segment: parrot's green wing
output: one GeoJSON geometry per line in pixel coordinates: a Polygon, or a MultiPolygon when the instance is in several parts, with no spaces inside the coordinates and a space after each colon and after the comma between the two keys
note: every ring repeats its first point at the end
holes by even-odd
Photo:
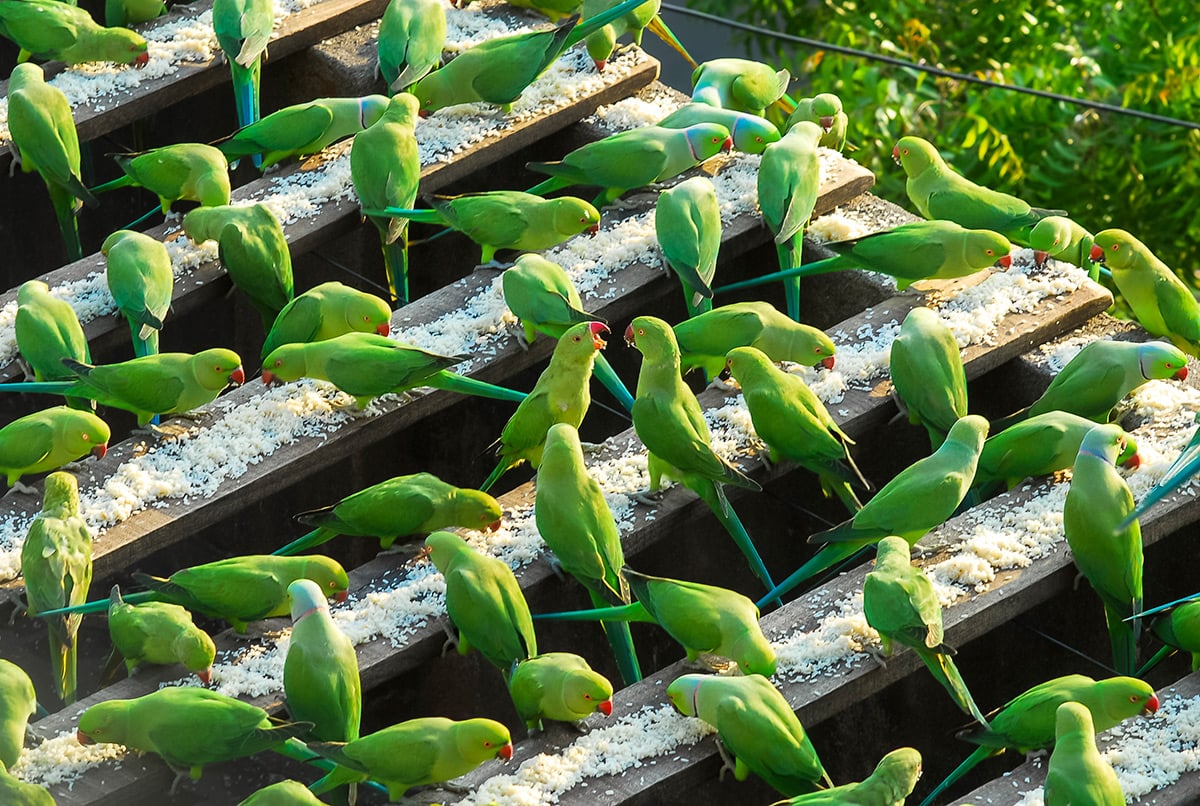
{"type": "MultiPolygon", "coordinates": [[[[176,589],[184,591],[187,599],[193,600],[205,608],[222,616],[227,614],[220,611],[230,608],[229,613],[238,616],[239,620],[252,620],[273,612],[287,599],[287,588],[273,571],[242,563],[217,566],[210,565],[182,570],[171,576],[169,587],[159,589],[168,596],[176,589]]],[[[187,600],[180,603],[188,606],[187,600]]]]}
{"type": "Polygon", "coordinates": [[[160,355],[114,365],[100,365],[82,369],[81,374],[86,388],[96,391],[95,399],[118,407],[154,413],[173,412],[189,385],[177,368],[152,359],[164,357],[160,355]]]}
{"type": "Polygon", "coordinates": [[[778,791],[789,796],[812,791],[822,779],[828,780],[816,751],[797,718],[781,695],[773,696],[766,687],[775,688],[764,677],[762,683],[747,690],[741,697],[725,697],[715,707],[716,724],[722,741],[739,763],[760,776],[778,791]]]}
{"type": "Polygon", "coordinates": [[[15,765],[22,752],[28,720],[37,711],[37,706],[34,685],[27,673],[13,662],[0,658],[0,763],[7,767],[15,765]]]}
{"type": "Polygon", "coordinates": [[[0,467],[9,468],[20,468],[31,467],[39,463],[51,453],[56,431],[50,423],[38,421],[25,421],[17,420],[5,427],[5,439],[0,439],[0,467]]]}

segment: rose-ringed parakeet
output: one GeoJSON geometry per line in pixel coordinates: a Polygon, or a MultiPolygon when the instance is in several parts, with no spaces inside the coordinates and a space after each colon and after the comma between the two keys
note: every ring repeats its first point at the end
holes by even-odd
{"type": "Polygon", "coordinates": [[[295,297],[281,309],[265,338],[261,354],[264,358],[280,345],[294,343],[306,343],[325,340],[350,332],[364,332],[387,336],[390,332],[391,309],[382,298],[335,281],[330,281],[316,286],[295,297]]]}
{"type": "Polygon", "coordinates": [[[143,187],[158,196],[162,212],[168,214],[174,201],[183,200],[195,201],[204,206],[229,205],[231,189],[226,158],[218,149],[210,145],[195,143],[177,143],[138,153],[112,155],[124,175],[91,189],[94,194],[124,187],[143,187]]]}
{"type": "Polygon", "coordinates": [[[973,727],[958,733],[957,738],[978,745],[977,749],[922,801],[921,806],[930,806],[942,793],[983,760],[1009,749],[1022,753],[1051,747],[1055,739],[1056,713],[1061,703],[1074,701],[1083,705],[1090,711],[1095,730],[1103,732],[1138,714],[1154,714],[1159,706],[1159,700],[1149,684],[1131,677],[1113,677],[1098,681],[1083,675],[1074,674],[1052,679],[1028,689],[989,715],[989,728],[973,727]]]}
{"type": "Polygon", "coordinates": [[[777,70],[763,63],[741,58],[719,58],[704,62],[694,69],[691,77],[693,101],[763,116],[767,107],[772,105],[784,98],[790,79],[787,69],[777,70]]]}
{"type": "MultiPolygon", "coordinates": [[[[790,271],[801,266],[802,238],[817,201],[821,178],[820,164],[817,155],[817,148],[822,132],[818,124],[804,121],[795,125],[777,142],[767,146],[763,153],[757,177],[758,202],[764,221],[773,235],[781,273],[790,271]]],[[[800,277],[791,276],[784,281],[787,313],[795,322],[800,320],[800,277]]]]}
{"type": "Polygon", "coordinates": [[[239,803],[238,806],[324,806],[325,802],[321,800],[315,795],[303,784],[293,779],[286,779],[261,788],[239,803]]]}
{"type": "Polygon", "coordinates": [[[14,42],[22,50],[17,59],[23,63],[32,56],[40,59],[61,61],[70,65],[96,61],[110,61],[119,64],[131,64],[140,69],[148,63],[147,42],[141,35],[122,27],[106,28],[97,24],[86,10],[58,0],[0,0],[0,34],[14,42]]]}
{"type": "MultiPolygon", "coordinates": [[[[92,578],[92,534],[80,511],[78,485],[74,475],[59,471],[46,476],[43,507],[31,524],[21,551],[21,567],[30,615],[38,616],[47,611],[86,602],[92,578]]],[[[77,683],[77,632],[82,619],[80,613],[44,617],[49,633],[51,669],[58,695],[65,704],[75,703],[77,683]]]]}
{"type": "Polygon", "coordinates": [[[105,25],[111,27],[128,27],[152,20],[167,13],[165,0],[105,0],[105,25]]]}
{"type": "Polygon", "coordinates": [[[956,222],[966,228],[990,230],[1018,243],[1027,244],[1030,231],[1039,220],[1051,215],[1066,215],[1065,211],[1036,208],[1016,197],[977,184],[953,170],[945,161],[933,145],[920,137],[909,135],[899,139],[893,149],[893,159],[901,165],[907,177],[906,186],[907,195],[922,216],[928,219],[945,219],[956,222]]]}
{"type": "Polygon", "coordinates": [[[666,690],[672,705],[683,715],[698,717],[716,729],[726,769],[733,768],[735,780],[744,781],[752,771],[783,795],[793,796],[833,785],[801,723],[783,695],[769,680],[761,675],[723,676],[688,674],[675,679],[666,690]]]}
{"type": "Polygon", "coordinates": [[[700,123],[714,123],[724,126],[730,133],[735,150],[751,154],[762,154],[766,147],[780,139],[779,129],[770,121],[764,118],[750,113],[716,107],[705,103],[693,102],[680,107],[655,124],[660,127],[680,129],[700,123]]]}
{"type": "Polygon", "coordinates": [[[129,322],[134,353],[138,357],[157,354],[159,350],[159,333],[171,304],[174,282],[172,261],[165,245],[159,240],[135,231],[120,229],[107,237],[100,249],[106,258],[106,282],[119,311],[129,322]]]}
{"type": "Polygon", "coordinates": [[[1134,508],[1133,495],[1115,467],[1116,460],[1126,450],[1125,435],[1118,425],[1097,425],[1089,431],[1082,441],[1063,509],[1063,528],[1076,565],[1103,602],[1113,653],[1114,667],[1118,672],[1133,675],[1137,670],[1137,644],[1141,622],[1124,620],[1142,611],[1143,555],[1140,526],[1136,519],[1121,529],[1120,525],[1134,508]]]}
{"type": "Polygon", "coordinates": [[[530,188],[528,192],[539,195],[575,185],[601,186],[602,192],[592,201],[597,207],[609,204],[629,190],[664,181],[694,167],[721,152],[730,150],[734,144],[727,128],[718,124],[700,123],[681,129],[670,129],[659,126],[646,126],[619,132],[575,149],[556,162],[530,162],[525,166],[534,172],[548,174],[549,178],[530,188]]]}
{"type": "Polygon", "coordinates": [[[894,277],[899,290],[904,290],[912,283],[929,279],[951,279],[967,276],[994,266],[1007,269],[1011,264],[1011,243],[1003,236],[988,230],[968,230],[952,221],[910,221],[891,229],[850,240],[824,244],[836,255],[794,269],[764,275],[717,288],[714,292],[719,293],[760,285],[778,280],[856,268],[878,272],[894,277]]]}
{"type": "Polygon", "coordinates": [[[1151,615],[1155,616],[1149,628],[1165,645],[1148,661],[1139,669],[1138,674],[1144,675],[1164,659],[1178,651],[1188,652],[1191,656],[1190,667],[1193,672],[1200,670],[1200,600],[1200,594],[1193,595],[1145,611],[1136,615],[1138,619],[1151,615]]]}
{"type": "Polygon", "coordinates": [[[826,544],[811,558],[760,601],[770,601],[816,575],[850,558],[860,549],[876,543],[883,537],[891,535],[902,537],[911,545],[951,516],[965,497],[974,477],[978,458],[988,431],[988,421],[976,415],[967,415],[955,423],[943,444],[931,455],[919,460],[901,471],[872,497],[854,517],[830,529],[810,535],[809,542],[826,544]]]}
{"type": "Polygon", "coordinates": [[[500,505],[493,497],[482,491],[456,487],[427,472],[394,477],[347,496],[335,504],[297,514],[294,520],[315,529],[274,552],[278,556],[291,556],[324,543],[340,534],[379,537],[381,549],[388,550],[398,538],[430,532],[454,526],[489,531],[499,527],[502,511],[500,505]]]}
{"type": "MultiPolygon", "coordinates": [[[[407,89],[426,75],[440,62],[446,39],[447,27],[445,5],[442,0],[390,0],[380,19],[376,46],[378,67],[393,96],[407,89]]],[[[572,0],[577,6],[578,0],[572,0]]]]}
{"type": "Polygon", "coordinates": [[[458,652],[464,656],[473,648],[477,648],[484,657],[500,670],[505,680],[509,679],[514,664],[538,654],[536,637],[528,605],[513,572],[503,561],[477,552],[456,534],[444,531],[431,534],[426,540],[431,560],[445,579],[445,598],[447,614],[458,631],[457,644],[458,652]]]}
{"type": "Polygon", "coordinates": [[[810,98],[802,98],[797,101],[796,108],[788,118],[784,126],[785,132],[801,121],[808,121],[818,124],[822,130],[822,134],[819,145],[840,152],[844,149],[848,125],[848,117],[844,110],[840,97],[832,93],[820,93],[810,98]]]}
{"type": "MultiPolygon", "coordinates": [[[[598,71],[603,71],[616,48],[617,40],[626,33],[630,34],[635,45],[640,46],[644,29],[649,30],[678,53],[694,68],[698,65],[674,33],[663,20],[660,13],[661,0],[651,0],[635,7],[622,16],[588,35],[586,39],[586,48],[598,71]]],[[[583,20],[587,21],[617,5],[620,0],[582,0],[581,8],[583,20]]]]}
{"type": "Polygon", "coordinates": [[[747,559],[754,574],[770,589],[775,586],[751,538],[726,497],[724,485],[759,491],[760,485],[713,451],[708,427],[696,396],[684,382],[680,373],[680,351],[671,327],[663,320],[650,316],[641,316],[634,319],[625,332],[625,341],[642,352],[642,362],[632,414],[634,430],[648,451],[649,493],[660,490],[663,475],[669,475],[697,494],[713,512],[747,559]]]}
{"type": "Polygon", "coordinates": [[[1035,263],[1040,268],[1048,258],[1066,262],[1088,271],[1092,280],[1098,280],[1098,268],[1090,260],[1091,249],[1094,242],[1094,235],[1073,220],[1064,216],[1049,216],[1038,221],[1030,233],[1029,244],[1034,251],[1035,263]]]}
{"type": "Polygon", "coordinates": [[[260,87],[261,67],[274,24],[274,0],[214,0],[212,12],[212,24],[219,44],[230,67],[238,124],[241,128],[260,119],[260,87]]]}
{"type": "Polygon", "coordinates": [[[539,12],[555,23],[573,15],[581,13],[582,0],[512,0],[509,5],[521,8],[527,8],[539,12]]]}
{"type": "Polygon", "coordinates": [[[237,354],[225,348],[213,348],[196,354],[180,353],[161,353],[112,364],[92,366],[65,358],[63,363],[76,375],[76,381],[15,383],[0,385],[0,391],[24,391],[65,395],[93,400],[101,404],[130,411],[137,415],[139,426],[144,426],[156,415],[185,414],[210,403],[230,384],[239,385],[244,382],[244,372],[237,354]]]}
{"type": "Polygon", "coordinates": [[[608,716],[612,713],[612,684],[602,675],[592,670],[584,658],[572,653],[553,652],[536,656],[519,662],[513,671],[509,684],[509,691],[518,714],[531,732],[543,728],[543,719],[578,723],[596,711],[608,716]]]}
{"type": "Polygon", "coordinates": [[[765,354],[753,347],[738,347],[728,353],[727,364],[732,376],[739,382],[756,434],[767,445],[767,455],[772,463],[784,457],[817,474],[826,497],[836,494],[852,514],[863,508],[853,488],[869,490],[870,486],[854,463],[848,448],[854,443],[835,422],[821,401],[801,379],[776,367],[765,354]]]}
{"type": "Polygon", "coordinates": [[[293,721],[313,723],[307,736],[322,741],[353,741],[359,737],[362,702],[361,684],[357,659],[353,644],[331,617],[324,590],[310,579],[297,579],[288,585],[291,604],[292,629],[283,669],[283,686],[289,714],[293,721]]]}
{"type": "Polygon", "coordinates": [[[910,647],[916,652],[938,683],[944,687],[960,710],[986,727],[988,723],[977,705],[952,658],[956,651],[943,642],[942,607],[932,582],[921,569],[911,564],[910,545],[901,537],[888,536],[879,541],[874,569],[866,574],[863,586],[863,611],[869,625],[879,633],[884,657],[890,657],[897,643],[910,647]]]}
{"type": "Polygon", "coordinates": [[[80,744],[117,743],[130,748],[159,755],[177,775],[173,791],[186,772],[196,780],[205,765],[248,756],[276,746],[309,730],[312,723],[282,723],[271,719],[263,709],[217,692],[195,687],[168,687],[134,699],[112,699],[92,705],[80,716],[77,733],[80,744]]]}
{"type": "Polygon", "coordinates": [[[7,767],[15,765],[23,749],[28,719],[36,713],[37,707],[34,685],[27,673],[18,665],[0,657],[0,763],[7,767]]]}
{"type": "Polygon", "coordinates": [[[322,794],[346,783],[374,780],[387,785],[389,800],[400,800],[406,791],[414,786],[445,781],[468,773],[484,762],[494,758],[511,759],[513,750],[508,729],[494,720],[481,718],[456,721],[442,717],[424,717],[396,724],[349,743],[312,743],[309,748],[338,763],[337,768],[310,786],[313,793],[322,794]]]}
{"type": "Polygon", "coordinates": [[[117,585],[111,588],[107,614],[110,637],[114,647],[120,654],[130,675],[143,663],[162,664],[180,664],[195,674],[206,686],[211,678],[211,669],[216,651],[214,642],[206,632],[194,624],[191,613],[184,607],[166,602],[148,601],[137,604],[124,601],[117,585]]]}
{"type": "Polygon", "coordinates": [[[773,362],[787,361],[807,366],[821,365],[827,369],[834,369],[836,346],[822,330],[796,322],[777,310],[769,302],[749,301],[720,306],[677,324],[673,329],[681,351],[681,370],[686,373],[698,367],[704,371],[706,381],[715,378],[725,370],[728,352],[738,347],[754,347],[762,351],[773,362]]]}
{"type": "MultiPolygon", "coordinates": [[[[501,286],[505,301],[511,311],[520,320],[525,343],[532,344],[539,333],[558,339],[571,326],[582,322],[599,321],[604,319],[584,311],[580,295],[565,271],[561,266],[537,254],[527,253],[518,256],[512,266],[505,270],[501,276],[501,286]]],[[[633,397],[603,354],[598,352],[593,369],[594,374],[628,412],[632,407],[633,397]]]]}
{"type": "Polygon", "coordinates": [[[391,216],[424,223],[441,224],[463,233],[482,248],[481,265],[495,265],[495,253],[501,249],[514,249],[524,251],[540,251],[559,244],[586,230],[593,234],[598,231],[600,216],[594,205],[569,195],[548,200],[527,192],[502,190],[432,198],[433,209],[412,209],[399,207],[363,208],[366,216],[391,216]]]}
{"type": "Polygon", "coordinates": [[[870,776],[861,781],[796,796],[773,806],[860,806],[904,806],[905,799],[910,795],[922,773],[922,758],[920,752],[911,747],[902,747],[888,753],[879,762],[870,776]]]}
{"type": "Polygon", "coordinates": [[[599,322],[586,322],[572,326],[559,338],[549,363],[526,398],[519,403],[516,410],[505,425],[498,440],[498,463],[479,489],[486,491],[508,470],[526,461],[535,469],[539,466],[548,429],[556,423],[568,423],[575,428],[579,427],[590,405],[590,379],[595,355],[606,346],[602,334],[609,332],[607,326],[599,322]]]}
{"type": "Polygon", "coordinates": [[[263,170],[290,157],[301,158],[321,151],[333,143],[359,133],[379,119],[388,105],[389,98],[375,94],[361,97],[342,97],[322,98],[282,108],[240,129],[215,145],[231,163],[250,155],[261,155],[263,170]]]}
{"type": "Polygon", "coordinates": [[[1056,713],[1054,748],[1049,760],[1043,789],[1045,806],[1072,806],[1077,803],[1092,806],[1122,806],[1126,801],[1120,782],[1110,763],[1103,758],[1097,747],[1092,715],[1088,708],[1078,702],[1065,702],[1058,706],[1056,713]]]}
{"type": "MultiPolygon", "coordinates": [[[[1189,442],[1150,490],[1141,499],[1134,510],[1121,524],[1122,528],[1135,518],[1140,518],[1155,504],[1163,498],[1191,481],[1200,466],[1200,428],[1193,432],[1189,442]]],[[[1196,422],[1200,424],[1200,411],[1196,415],[1196,422]]]]}
{"type": "Polygon", "coordinates": [[[285,344],[277,348],[263,360],[263,383],[288,382],[304,377],[326,380],[354,398],[360,409],[366,409],[375,397],[423,386],[517,402],[525,398],[525,394],[449,372],[446,368],[461,362],[466,356],[441,356],[374,333],[352,332],[318,342],[285,344]]]}
{"type": "MultiPolygon", "coordinates": [[[[75,376],[62,362],[63,357],[86,363],[91,361],[87,339],[74,308],[67,302],[50,293],[48,285],[40,280],[28,280],[20,286],[17,293],[17,307],[14,324],[14,332],[18,349],[36,381],[72,380],[75,376]]],[[[91,408],[90,401],[75,398],[67,401],[73,408],[91,408]]]]}
{"type": "Polygon", "coordinates": [[[682,285],[689,317],[712,309],[712,290],[710,285],[715,272],[722,231],[719,203],[714,185],[708,177],[697,176],[688,179],[659,194],[655,210],[656,238],[668,265],[678,277],[682,285]]]}
{"type": "Polygon", "coordinates": [[[10,76],[7,89],[10,150],[25,173],[37,171],[45,184],[53,206],[69,262],[83,258],[76,217],[83,204],[95,207],[99,202],[82,183],[80,172],[80,147],[70,104],[61,90],[45,82],[42,67],[30,63],[22,63],[15,67],[10,76]]]}
{"type": "MultiPolygon", "coordinates": [[[[394,96],[381,117],[372,125],[356,136],[351,146],[350,163],[352,182],[363,210],[391,207],[412,208],[417,198],[421,167],[414,128],[418,118],[418,106],[414,96],[402,92],[394,96]]],[[[376,227],[380,238],[386,275],[391,299],[403,305],[409,301],[407,244],[409,219],[402,217],[367,215],[368,220],[376,227]]]]}
{"type": "Polygon", "coordinates": [[[19,492],[32,493],[33,489],[19,483],[21,476],[57,469],[90,453],[101,459],[105,455],[111,434],[109,426],[91,411],[80,411],[63,405],[38,411],[14,420],[0,428],[0,473],[5,474],[8,485],[19,492]]]}
{"type": "Polygon", "coordinates": [[[895,392],[901,411],[906,413],[911,424],[924,426],[928,432],[932,451],[937,449],[954,423],[967,414],[967,385],[959,346],[953,333],[937,313],[926,307],[916,307],[907,314],[890,350],[890,370],[895,392]]]}
{"type": "Polygon", "coordinates": [[[8,772],[4,763],[0,762],[0,801],[9,806],[55,806],[56,802],[47,789],[36,784],[25,783],[8,772]]]}
{"type": "Polygon", "coordinates": [[[1138,321],[1150,334],[1166,338],[1190,356],[1200,356],[1200,304],[1188,286],[1143,243],[1126,231],[1119,229],[1107,229],[1096,234],[1089,256],[1093,262],[1101,262],[1110,270],[1114,282],[1138,321]]]}

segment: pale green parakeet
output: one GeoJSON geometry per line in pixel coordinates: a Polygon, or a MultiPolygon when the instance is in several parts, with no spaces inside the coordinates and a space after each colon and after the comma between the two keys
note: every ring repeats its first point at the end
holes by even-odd
{"type": "Polygon", "coordinates": [[[1089,271],[1093,280],[1097,279],[1097,272],[1093,269],[1090,258],[1094,235],[1085,229],[1079,224],[1066,216],[1049,216],[1038,221],[1030,233],[1029,245],[1035,254],[1035,264],[1040,267],[1048,259],[1054,259],[1066,262],[1089,271]]]}
{"type": "Polygon", "coordinates": [[[509,682],[509,690],[518,714],[531,732],[542,727],[543,720],[550,720],[577,723],[597,711],[609,717],[613,709],[612,697],[613,686],[605,677],[592,669],[583,658],[576,654],[564,652],[551,652],[520,661],[516,666],[509,682]]]}
{"type": "Polygon", "coordinates": [[[172,261],[165,245],[157,239],[132,230],[119,230],[108,236],[101,247],[101,252],[106,258],[106,282],[120,313],[127,319],[130,328],[134,355],[138,357],[157,354],[159,350],[159,334],[171,304],[174,282],[172,261]]]}
{"type": "Polygon", "coordinates": [[[509,5],[521,8],[527,8],[538,12],[544,15],[554,22],[558,22],[573,15],[581,13],[582,0],[512,0],[509,5]]]}
{"type": "MultiPolygon", "coordinates": [[[[18,350],[36,381],[55,381],[72,380],[76,377],[61,361],[66,357],[86,364],[91,360],[88,342],[74,308],[66,301],[50,293],[48,285],[40,280],[28,280],[18,288],[14,330],[18,350]]],[[[67,401],[74,408],[92,408],[89,400],[76,398],[67,401]]]]}
{"type": "Polygon", "coordinates": [[[14,42],[20,49],[18,61],[25,62],[32,56],[40,59],[61,61],[70,65],[99,61],[110,61],[119,64],[131,64],[140,69],[148,63],[147,42],[142,35],[121,27],[104,27],[97,24],[86,10],[58,0],[0,0],[0,34],[14,42]]]}
{"type": "Polygon", "coordinates": [[[34,685],[27,673],[18,665],[0,657],[0,763],[7,767],[15,765],[22,752],[29,718],[37,712],[37,706],[34,685]]]}
{"type": "Polygon", "coordinates": [[[20,492],[33,493],[33,489],[18,482],[22,476],[56,469],[90,454],[102,459],[106,452],[111,433],[109,426],[94,413],[57,405],[13,420],[0,429],[0,473],[5,474],[8,485],[20,492]]]}
{"type": "Polygon", "coordinates": [[[293,721],[313,723],[306,737],[323,741],[353,741],[359,737],[362,708],[362,696],[358,662],[353,644],[332,618],[324,590],[310,579],[297,579],[288,585],[292,628],[283,668],[283,688],[289,714],[293,721]]]}
{"type": "Polygon", "coordinates": [[[1045,806],[1123,806],[1126,801],[1120,782],[1110,763],[1103,758],[1097,747],[1092,715],[1087,707],[1077,702],[1065,702],[1058,706],[1056,713],[1054,748],[1049,760],[1043,789],[1045,806]]]}
{"type": "Polygon", "coordinates": [[[785,132],[801,121],[810,121],[819,125],[822,130],[820,145],[840,152],[844,149],[848,125],[848,117],[844,110],[841,98],[834,93],[820,93],[810,98],[798,99],[796,108],[789,117],[784,126],[785,132]]]}
{"type": "Polygon", "coordinates": [[[691,79],[693,86],[691,96],[693,101],[763,116],[766,108],[780,100],[785,94],[791,77],[787,69],[777,70],[763,63],[741,58],[718,58],[701,63],[693,72],[691,79]]]}
{"type": "Polygon", "coordinates": [[[772,122],[760,116],[693,101],[680,107],[655,124],[660,127],[678,129],[701,123],[714,123],[724,126],[730,133],[735,150],[751,154],[762,154],[766,147],[780,139],[780,132],[772,122]]]}
{"type": "Polygon", "coordinates": [[[305,785],[293,779],[286,779],[261,788],[239,803],[238,806],[324,806],[325,802],[312,793],[305,785]]]}
{"type": "Polygon", "coordinates": [[[137,604],[124,601],[118,586],[114,585],[110,591],[108,614],[109,633],[114,647],[121,655],[130,676],[141,664],[180,664],[195,674],[205,686],[210,682],[211,672],[216,650],[214,642],[206,632],[194,624],[191,613],[184,607],[166,602],[148,601],[137,604]]]}
{"type": "Polygon", "coordinates": [[[657,240],[667,264],[675,273],[682,284],[689,317],[712,309],[712,289],[710,284],[715,273],[718,254],[721,245],[722,231],[719,201],[712,181],[708,177],[698,176],[688,179],[659,194],[655,210],[655,226],[657,240]]]}
{"type": "Polygon", "coordinates": [[[165,0],[105,0],[105,25],[111,27],[128,27],[152,20],[167,13],[165,0]]]}
{"type": "MultiPolygon", "coordinates": [[[[822,131],[816,123],[804,121],[792,127],[779,141],[768,146],[763,153],[757,177],[758,202],[765,223],[774,236],[780,271],[786,272],[800,267],[802,256],[802,238],[817,201],[821,178],[820,164],[817,155],[817,147],[822,131]]],[[[790,277],[783,282],[788,314],[795,322],[800,320],[800,277],[790,277]]]]}
{"type": "Polygon", "coordinates": [[[114,159],[123,172],[122,176],[91,189],[94,194],[124,187],[142,187],[158,196],[163,214],[170,212],[172,204],[179,200],[195,201],[204,206],[229,205],[231,190],[227,159],[218,149],[210,145],[194,143],[177,143],[139,153],[114,155],[114,159]]]}
{"type": "MultiPolygon", "coordinates": [[[[404,91],[425,76],[440,62],[445,44],[447,28],[445,5],[442,0],[390,0],[380,20],[376,45],[378,68],[393,95],[404,91]]],[[[579,0],[570,0],[577,6],[579,0]]]]}
{"type": "Polygon", "coordinates": [[[56,802],[48,790],[41,786],[24,782],[9,773],[4,764],[0,761],[0,801],[9,806],[55,806],[56,802]]]}
{"type": "Polygon", "coordinates": [[[387,96],[373,94],[361,97],[342,97],[322,98],[282,108],[236,131],[233,135],[215,144],[231,163],[245,156],[261,155],[263,170],[292,156],[301,158],[321,151],[328,146],[349,136],[356,135],[379,120],[389,103],[387,96]]]}
{"type": "Polygon", "coordinates": [[[911,794],[922,772],[922,758],[920,752],[910,746],[891,751],[881,759],[870,776],[860,782],[841,785],[829,789],[797,796],[774,806],[781,806],[785,803],[791,806],[904,806],[905,799],[911,794]]]}
{"type": "Polygon", "coordinates": [[[910,423],[924,426],[929,435],[932,450],[937,450],[956,421],[967,414],[967,384],[959,346],[953,333],[937,313],[926,307],[916,307],[907,314],[890,350],[890,373],[901,412],[906,413],[910,423]]]}
{"type": "Polygon", "coordinates": [[[316,286],[295,297],[281,309],[265,338],[261,354],[264,359],[276,348],[284,344],[321,341],[351,332],[375,333],[386,337],[390,332],[391,309],[382,298],[335,281],[330,281],[316,286]]]}
{"type": "Polygon", "coordinates": [[[260,83],[262,62],[266,58],[268,43],[271,37],[275,19],[273,0],[213,0],[212,23],[220,47],[230,68],[238,125],[244,127],[260,119],[260,83]]]}

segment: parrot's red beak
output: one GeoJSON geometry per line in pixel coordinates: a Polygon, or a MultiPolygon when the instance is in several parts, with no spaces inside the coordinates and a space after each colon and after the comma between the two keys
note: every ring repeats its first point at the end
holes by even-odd
{"type": "Polygon", "coordinates": [[[722,152],[729,152],[733,150],[734,144],[732,137],[727,137],[723,142],[721,148],[722,152]]]}
{"type": "Polygon", "coordinates": [[[512,759],[513,753],[513,746],[510,741],[500,748],[497,753],[497,757],[503,758],[506,762],[512,759]]]}
{"type": "Polygon", "coordinates": [[[834,122],[834,116],[823,116],[819,118],[819,123],[821,127],[825,132],[829,132],[833,128],[834,122]]]}
{"type": "Polygon", "coordinates": [[[133,63],[136,69],[143,69],[148,64],[149,58],[148,52],[143,52],[137,56],[133,63]]]}
{"type": "Polygon", "coordinates": [[[587,231],[591,237],[595,237],[598,233],[599,229],[599,224],[597,223],[587,228],[586,232],[587,231]]]}
{"type": "Polygon", "coordinates": [[[996,264],[997,265],[1007,270],[1011,267],[1012,261],[1011,255],[1004,255],[997,259],[996,264]]]}
{"type": "Polygon", "coordinates": [[[596,709],[606,716],[611,716],[613,709],[613,705],[611,699],[599,703],[596,709]]]}
{"type": "Polygon", "coordinates": [[[94,743],[94,741],[90,736],[83,732],[77,730],[77,734],[76,736],[77,740],[80,745],[89,745],[94,743]]]}
{"type": "Polygon", "coordinates": [[[832,370],[835,365],[835,356],[828,356],[819,363],[828,370],[832,370]]]}
{"type": "Polygon", "coordinates": [[[596,350],[606,348],[606,343],[601,334],[609,332],[609,328],[604,323],[596,321],[589,323],[589,329],[593,336],[593,343],[596,350]]]}
{"type": "Polygon", "coordinates": [[[627,328],[624,334],[624,340],[628,346],[635,346],[634,331],[631,323],[627,328]]]}
{"type": "Polygon", "coordinates": [[[1159,707],[1159,701],[1156,695],[1152,694],[1148,700],[1142,712],[1149,715],[1156,713],[1159,707]]]}
{"type": "Polygon", "coordinates": [[[101,459],[107,454],[107,443],[97,444],[92,450],[91,453],[99,459],[101,459]]]}
{"type": "Polygon", "coordinates": [[[423,119],[429,117],[431,113],[430,111],[425,109],[421,109],[418,113],[419,117],[423,119]]]}
{"type": "Polygon", "coordinates": [[[269,371],[264,369],[261,376],[264,384],[270,386],[275,380],[275,376],[269,371]]]}
{"type": "Polygon", "coordinates": [[[1089,260],[1093,262],[1102,262],[1104,255],[1104,251],[1099,245],[1093,245],[1089,253],[1089,260]]]}
{"type": "Polygon", "coordinates": [[[1034,262],[1036,267],[1042,268],[1049,256],[1048,252],[1041,250],[1034,250],[1034,262]]]}
{"type": "Polygon", "coordinates": [[[498,530],[502,524],[502,519],[497,519],[497,520],[487,525],[485,528],[486,531],[491,532],[498,530]]]}
{"type": "Polygon", "coordinates": [[[900,162],[900,152],[897,144],[893,149],[892,157],[895,162],[899,164],[900,162]]]}
{"type": "Polygon", "coordinates": [[[348,590],[343,590],[336,593],[333,598],[336,603],[340,604],[345,602],[348,597],[348,590]]]}
{"type": "Polygon", "coordinates": [[[375,332],[379,335],[387,337],[390,333],[390,322],[383,322],[377,326],[375,332]]]}
{"type": "Polygon", "coordinates": [[[1135,453],[1126,459],[1122,464],[1126,467],[1131,469],[1135,469],[1139,467],[1141,463],[1140,455],[1135,452],[1135,453]]]}
{"type": "Polygon", "coordinates": [[[1186,366],[1179,369],[1172,378],[1182,381],[1188,377],[1188,370],[1186,366]]]}
{"type": "Polygon", "coordinates": [[[603,72],[607,64],[607,60],[602,59],[593,61],[598,72],[603,72]]]}
{"type": "Polygon", "coordinates": [[[245,380],[245,375],[244,370],[240,365],[231,372],[229,378],[231,383],[238,386],[244,384],[245,380]]]}
{"type": "Polygon", "coordinates": [[[201,681],[206,686],[210,684],[212,670],[210,666],[209,668],[197,671],[196,674],[201,681]]]}

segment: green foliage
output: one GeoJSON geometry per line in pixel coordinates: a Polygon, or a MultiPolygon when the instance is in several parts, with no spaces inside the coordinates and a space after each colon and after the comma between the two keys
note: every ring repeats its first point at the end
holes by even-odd
{"type": "MultiPolygon", "coordinates": [[[[907,68],[821,51],[805,51],[788,42],[762,37],[753,43],[816,92],[831,91],[840,94],[850,119],[848,154],[877,173],[879,195],[907,206],[903,173],[890,160],[892,144],[904,134],[916,134],[932,141],[955,168],[980,183],[1016,194],[1037,206],[1064,209],[1092,232],[1117,225],[1135,234],[1195,286],[1200,253],[1200,131],[930,75],[907,68]]],[[[744,19],[762,27],[940,67],[987,79],[1194,121],[1200,120],[1200,22],[1193,0],[1133,0],[1105,3],[1077,0],[1050,4],[1028,0],[977,0],[969,5],[943,0],[898,0],[889,4],[857,1],[691,0],[694,8],[744,19]]]]}

